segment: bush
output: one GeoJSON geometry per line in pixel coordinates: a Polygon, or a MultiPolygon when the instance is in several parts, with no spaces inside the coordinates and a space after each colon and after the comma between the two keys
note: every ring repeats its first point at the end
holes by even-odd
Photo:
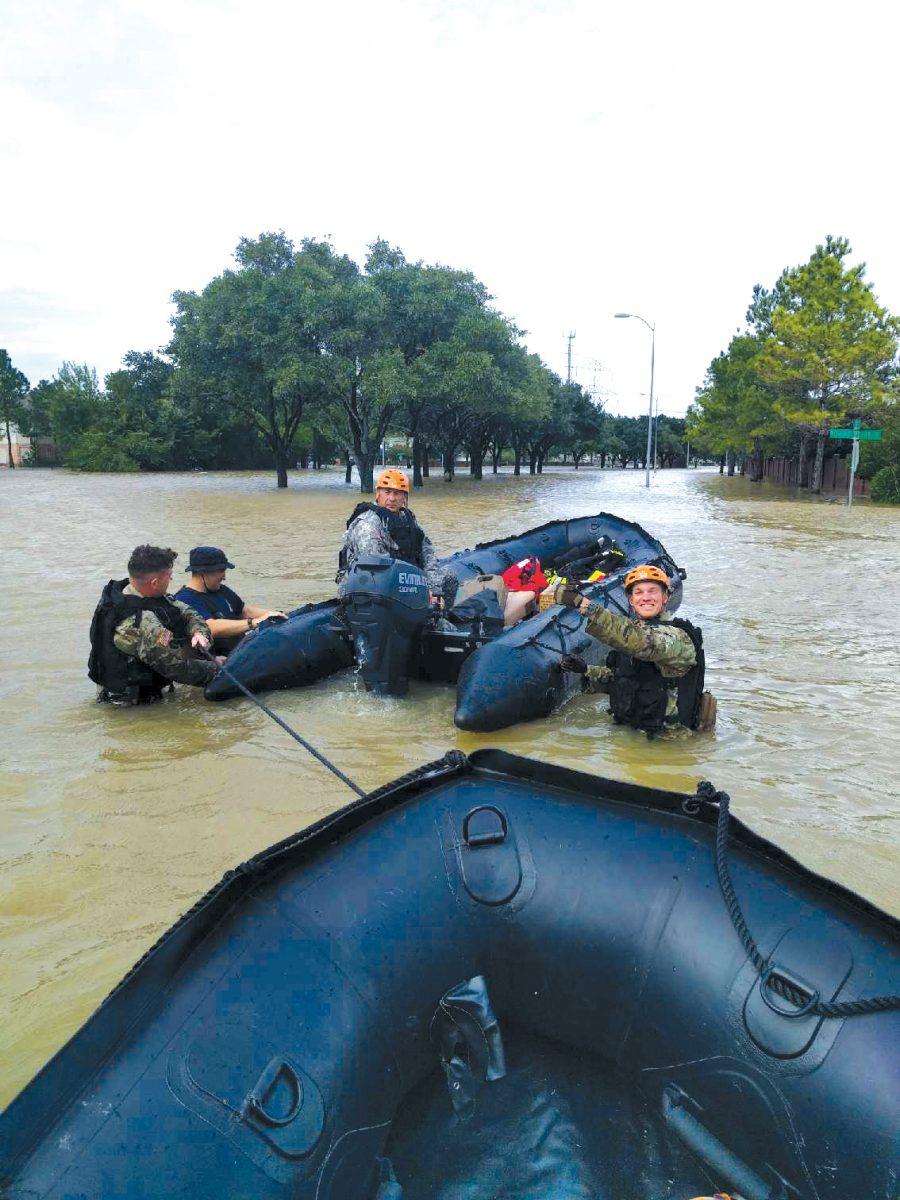
{"type": "Polygon", "coordinates": [[[128,452],[121,439],[100,429],[91,429],[81,434],[65,458],[65,465],[71,469],[90,472],[135,472],[139,470],[139,464],[128,452]]]}
{"type": "Polygon", "coordinates": [[[874,476],[871,482],[870,494],[873,501],[886,504],[900,504],[900,466],[890,465],[881,468],[874,476]]]}

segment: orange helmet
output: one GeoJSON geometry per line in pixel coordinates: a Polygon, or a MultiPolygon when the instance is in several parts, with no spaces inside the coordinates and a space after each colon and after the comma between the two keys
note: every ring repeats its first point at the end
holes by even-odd
{"type": "Polygon", "coordinates": [[[659,567],[649,564],[642,564],[629,571],[625,578],[624,587],[627,593],[636,584],[643,581],[652,582],[660,584],[668,594],[670,590],[670,579],[659,567]]]}
{"type": "Polygon", "coordinates": [[[376,481],[376,489],[385,488],[401,491],[409,494],[409,481],[406,475],[398,469],[392,468],[388,468],[380,473],[376,481]]]}

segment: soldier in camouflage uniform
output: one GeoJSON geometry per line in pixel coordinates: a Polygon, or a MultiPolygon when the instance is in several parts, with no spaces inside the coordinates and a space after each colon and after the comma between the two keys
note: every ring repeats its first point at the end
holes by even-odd
{"type": "Polygon", "coordinates": [[[380,474],[376,483],[375,501],[357,504],[347,524],[340,551],[336,583],[341,584],[358,558],[367,555],[382,555],[403,560],[419,567],[426,575],[431,593],[436,597],[444,594],[446,573],[439,565],[432,543],[421,528],[408,506],[409,484],[407,476],[401,470],[390,468],[380,474]]]}
{"type": "Polygon", "coordinates": [[[133,551],[128,563],[129,579],[108,581],[92,620],[89,677],[98,684],[98,699],[123,704],[133,704],[160,699],[163,689],[174,681],[202,687],[216,675],[217,664],[199,656],[196,650],[209,650],[213,641],[205,621],[189,606],[165,595],[172,578],[172,567],[176,554],[173,550],[143,544],[133,551]]]}
{"type": "Polygon", "coordinates": [[[624,586],[635,615],[632,620],[588,601],[564,583],[558,586],[556,602],[579,608],[587,617],[587,633],[613,649],[605,665],[593,666],[574,656],[563,656],[562,668],[583,675],[583,691],[608,694],[614,719],[653,734],[676,724],[702,731],[713,727],[715,719],[715,699],[703,691],[704,663],[701,631],[687,621],[670,616],[664,609],[669,597],[669,578],[657,567],[643,564],[627,574],[624,586]]]}

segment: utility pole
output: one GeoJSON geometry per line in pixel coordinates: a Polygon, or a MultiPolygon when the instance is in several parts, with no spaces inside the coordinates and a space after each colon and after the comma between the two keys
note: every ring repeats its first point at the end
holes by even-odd
{"type": "Polygon", "coordinates": [[[572,383],[572,343],[576,335],[577,334],[573,331],[568,334],[567,359],[567,383],[572,383]]]}

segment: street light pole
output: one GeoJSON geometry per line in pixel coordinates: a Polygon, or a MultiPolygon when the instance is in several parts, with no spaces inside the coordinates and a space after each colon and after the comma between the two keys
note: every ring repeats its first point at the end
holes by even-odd
{"type": "Polygon", "coordinates": [[[653,398],[655,363],[655,326],[638,314],[620,312],[613,315],[618,319],[634,318],[642,321],[651,332],[651,373],[648,420],[648,430],[645,465],[645,485],[649,490],[650,484],[650,461],[653,418],[653,398]]]}

